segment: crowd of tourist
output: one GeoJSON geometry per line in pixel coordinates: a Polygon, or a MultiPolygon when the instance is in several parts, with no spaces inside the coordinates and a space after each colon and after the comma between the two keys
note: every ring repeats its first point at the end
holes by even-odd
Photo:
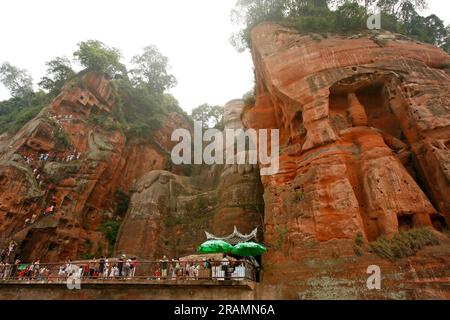
{"type": "Polygon", "coordinates": [[[69,277],[83,280],[130,280],[134,279],[155,280],[199,280],[204,279],[229,280],[233,278],[239,278],[243,279],[247,276],[245,272],[248,261],[231,259],[225,255],[222,260],[214,260],[205,258],[200,261],[181,261],[177,259],[170,260],[165,256],[160,260],[156,262],[138,262],[136,257],[127,257],[124,254],[117,259],[109,259],[102,256],[100,259],[93,259],[89,261],[77,262],[73,262],[69,260],[63,264],[42,264],[39,259],[28,264],[22,263],[18,258],[12,263],[0,262],[0,280],[37,281],[61,283],[65,283],[69,277]],[[141,268],[139,275],[135,275],[138,268],[141,268]],[[237,272],[240,268],[243,272],[237,272]]]}
{"type": "MultiPolygon", "coordinates": [[[[18,153],[20,153],[27,165],[29,165],[37,182],[40,187],[48,187],[49,179],[46,179],[44,171],[45,164],[47,161],[64,162],[70,162],[76,160],[80,160],[82,156],[82,152],[73,151],[69,151],[61,153],[40,153],[36,155],[35,153],[28,150],[22,150],[18,153]]],[[[41,218],[47,215],[55,214],[56,210],[56,203],[54,198],[40,211],[36,212],[24,219],[23,229],[37,222],[41,218]]]]}

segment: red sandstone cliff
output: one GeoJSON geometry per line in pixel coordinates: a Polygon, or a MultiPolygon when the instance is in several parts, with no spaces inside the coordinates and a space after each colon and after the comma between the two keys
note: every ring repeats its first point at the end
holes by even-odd
{"type": "Polygon", "coordinates": [[[293,298],[348,297],[377,296],[365,290],[364,277],[366,268],[373,263],[382,266],[391,288],[377,294],[385,298],[427,297],[419,284],[411,289],[411,283],[441,283],[441,288],[427,291],[429,296],[449,297],[448,285],[450,254],[448,238],[437,233],[445,244],[426,255],[397,263],[386,263],[369,253],[358,259],[350,248],[360,233],[366,241],[373,241],[382,235],[391,237],[403,229],[430,227],[442,232],[450,213],[450,74],[441,67],[450,59],[443,51],[432,46],[409,41],[398,35],[370,33],[349,38],[337,36],[327,38],[303,34],[272,24],[262,24],[252,31],[252,51],[256,74],[257,98],[256,105],[244,114],[244,123],[250,128],[280,128],[281,145],[279,174],[263,178],[265,207],[265,240],[271,249],[264,259],[264,283],[287,286],[281,295],[293,298]]]}
{"type": "Polygon", "coordinates": [[[264,24],[255,28],[252,34],[252,50],[256,73],[257,91],[256,105],[243,111],[242,101],[233,101],[226,106],[226,125],[253,128],[278,128],[281,136],[280,173],[260,178],[257,166],[205,166],[194,168],[191,177],[178,175],[181,168],[167,169],[168,152],[173,145],[168,138],[175,128],[188,126],[183,117],[175,113],[170,115],[150,143],[137,139],[128,140],[121,130],[108,130],[91,122],[93,116],[113,114],[117,106],[110,83],[104,78],[89,74],[82,79],[83,85],[68,85],[52,104],[13,137],[0,137],[0,241],[3,247],[11,238],[18,243],[17,254],[26,259],[40,258],[46,262],[95,254],[105,254],[113,249],[98,228],[102,222],[116,219],[117,189],[131,193],[130,209],[123,217],[114,253],[124,253],[146,258],[174,257],[193,253],[197,245],[204,240],[204,230],[225,237],[235,224],[243,233],[259,226],[260,238],[270,249],[263,259],[262,281],[256,289],[256,298],[385,298],[400,299],[449,298],[450,239],[442,233],[450,215],[450,73],[440,67],[450,60],[449,56],[435,47],[413,42],[398,35],[371,33],[350,37],[306,35],[273,24],[264,24]],[[432,228],[442,244],[421,250],[416,256],[391,262],[374,255],[367,244],[383,235],[390,238],[400,231],[420,227],[432,228]],[[367,291],[366,270],[369,265],[380,265],[383,276],[383,291],[367,291]],[[24,225],[25,220],[44,210],[53,200],[56,206],[56,215],[40,216],[33,225],[24,225]],[[354,246],[360,234],[364,243],[361,247],[362,255],[357,255],[354,246]],[[50,153],[50,161],[37,161],[41,153],[50,153]],[[81,158],[66,162],[67,157],[79,154],[81,158]]]}
{"type": "Polygon", "coordinates": [[[127,193],[137,179],[149,171],[157,169],[165,169],[172,144],[166,140],[168,133],[179,127],[189,128],[187,121],[177,113],[170,114],[149,143],[136,138],[128,139],[122,130],[112,128],[108,129],[92,121],[94,116],[105,116],[113,119],[114,108],[118,108],[116,101],[117,97],[108,79],[89,73],[80,79],[80,83],[69,83],[60,95],[34,119],[15,135],[3,140],[0,146],[0,225],[1,243],[3,248],[13,238],[18,244],[15,255],[27,260],[39,258],[43,261],[60,261],[64,259],[110,253],[113,249],[98,228],[102,222],[120,220],[116,214],[117,198],[116,193],[119,189],[127,193]],[[51,204],[55,204],[55,214],[42,214],[51,204]],[[49,158],[45,161],[40,160],[41,154],[48,154],[49,158]]]}

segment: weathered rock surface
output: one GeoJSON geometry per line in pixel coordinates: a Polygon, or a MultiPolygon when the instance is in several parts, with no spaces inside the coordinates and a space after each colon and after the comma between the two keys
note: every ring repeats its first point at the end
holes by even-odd
{"type": "MultiPolygon", "coordinates": [[[[355,269],[363,275],[369,265],[366,258],[353,258],[352,244],[359,233],[367,241],[372,241],[383,235],[391,237],[401,230],[416,227],[433,227],[439,231],[443,231],[450,213],[450,182],[448,170],[450,155],[450,74],[440,67],[450,59],[441,49],[395,37],[381,46],[376,34],[361,35],[357,40],[337,36],[316,40],[310,35],[302,35],[290,29],[271,24],[262,24],[252,31],[252,50],[257,82],[257,97],[256,106],[248,110],[243,117],[245,125],[252,128],[279,128],[281,137],[280,170],[278,174],[263,178],[265,207],[265,240],[271,249],[264,259],[265,270],[264,281],[271,284],[284,283],[291,288],[284,293],[294,299],[293,292],[299,292],[323,278],[335,279],[323,287],[309,288],[310,298],[327,290],[335,293],[351,283],[355,269]],[[327,259],[333,266],[327,267],[327,259]]],[[[448,283],[449,272],[446,267],[450,261],[448,238],[443,236],[444,245],[438,250],[437,264],[431,256],[411,265],[416,272],[412,277],[421,278],[420,269],[426,270],[431,265],[438,265],[436,273],[431,272],[428,276],[448,283]]],[[[401,272],[398,277],[405,281],[409,277],[398,269],[399,264],[385,266],[386,272],[401,272]]],[[[353,297],[369,295],[367,290],[353,293],[353,297]]],[[[392,294],[398,288],[399,281],[390,288],[392,294]]],[[[384,263],[372,258],[372,264],[384,263]]]]}
{"type": "MultiPolygon", "coordinates": [[[[231,164],[227,165],[203,166],[194,169],[193,175],[189,177],[179,176],[167,171],[156,171],[150,172],[141,178],[137,183],[131,201],[130,209],[121,228],[116,248],[116,253],[126,253],[149,259],[160,259],[164,255],[171,257],[180,257],[194,253],[198,245],[206,240],[205,231],[224,236],[230,234],[236,226],[242,233],[249,233],[257,227],[260,231],[259,236],[262,241],[264,203],[262,197],[263,191],[259,173],[258,166],[231,164]]],[[[242,100],[233,100],[225,106],[224,124],[226,129],[234,129],[243,128],[240,118],[244,105],[242,100]]]]}
{"type": "Polygon", "coordinates": [[[119,190],[126,192],[143,174],[156,169],[165,169],[171,146],[166,137],[168,132],[180,127],[189,128],[187,121],[180,115],[176,113],[171,114],[150,142],[133,139],[128,141],[123,132],[117,129],[107,129],[92,121],[94,115],[108,117],[116,107],[115,96],[109,80],[89,72],[81,80],[82,85],[76,84],[68,84],[60,95],[34,119],[15,135],[2,140],[0,147],[0,232],[2,249],[12,238],[18,243],[17,250],[14,254],[26,260],[39,258],[43,261],[58,261],[69,258],[106,254],[113,251],[104,236],[98,229],[102,222],[121,219],[115,215],[118,200],[115,193],[119,190]],[[45,208],[55,204],[55,214],[44,215],[45,208]],[[40,160],[42,154],[48,154],[48,160],[40,160]]]}
{"type": "Polygon", "coordinates": [[[397,299],[450,298],[449,288],[450,240],[444,233],[450,214],[450,72],[441,67],[450,60],[449,56],[435,47],[414,42],[393,34],[386,37],[375,32],[354,37],[307,35],[273,24],[263,24],[254,29],[252,35],[252,51],[256,74],[256,106],[245,109],[242,100],[233,100],[225,106],[225,128],[280,129],[280,170],[278,174],[260,177],[257,165],[170,166],[170,149],[177,143],[169,140],[175,128],[191,129],[183,117],[176,113],[171,114],[150,142],[137,139],[128,140],[121,130],[108,130],[92,121],[96,116],[113,114],[117,107],[114,92],[108,80],[92,74],[85,75],[81,85],[68,84],[52,104],[14,136],[0,136],[0,244],[3,248],[13,238],[18,244],[15,254],[26,260],[58,261],[88,255],[106,254],[113,249],[98,228],[103,221],[122,221],[114,251],[147,259],[172,258],[194,253],[197,245],[205,240],[205,230],[220,236],[230,234],[235,225],[243,234],[259,228],[259,240],[270,248],[263,258],[262,281],[255,290],[255,298],[323,299],[362,298],[397,299]],[[400,231],[421,227],[433,228],[441,244],[423,249],[415,256],[390,263],[373,254],[368,243],[382,236],[390,238],[400,231]],[[381,266],[383,281],[381,291],[368,291],[366,270],[369,265],[381,266]],[[123,217],[117,215],[117,190],[132,194],[129,209],[123,217]],[[54,202],[57,213],[43,216],[42,212],[54,202]],[[42,153],[49,153],[48,161],[38,160],[42,153]],[[356,255],[355,245],[360,237],[362,242],[356,255]],[[38,213],[35,223],[24,223],[38,213]],[[191,176],[182,175],[191,169],[191,176]]]}

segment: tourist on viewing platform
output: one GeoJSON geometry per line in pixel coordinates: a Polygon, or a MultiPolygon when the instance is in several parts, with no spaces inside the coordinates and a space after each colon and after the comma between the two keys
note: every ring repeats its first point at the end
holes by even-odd
{"type": "Polygon", "coordinates": [[[191,265],[189,261],[187,261],[184,266],[184,269],[185,279],[188,279],[189,281],[191,274],[191,265]]]}
{"type": "Polygon", "coordinates": [[[4,248],[1,253],[0,256],[0,261],[3,262],[6,258],[8,252],[8,248],[4,248]]]}
{"type": "Polygon", "coordinates": [[[200,265],[199,265],[196,263],[194,263],[193,268],[193,276],[194,280],[198,280],[199,279],[199,275],[200,265]]]}
{"type": "Polygon", "coordinates": [[[95,267],[96,263],[96,259],[94,256],[94,259],[90,260],[89,265],[89,278],[94,278],[96,269],[95,267]]]}
{"type": "Polygon", "coordinates": [[[127,259],[126,259],[124,267],[124,277],[127,279],[129,279],[131,272],[131,259],[129,258],[127,259]]]}
{"type": "Polygon", "coordinates": [[[98,264],[98,275],[101,279],[103,277],[105,269],[105,262],[106,264],[105,257],[103,256],[101,256],[98,264]]]}
{"type": "Polygon", "coordinates": [[[131,278],[135,277],[136,269],[138,264],[137,259],[138,258],[134,257],[131,260],[130,267],[131,271],[130,272],[130,276],[131,278]]]}
{"type": "Polygon", "coordinates": [[[2,261],[0,261],[0,279],[3,279],[5,273],[6,267],[5,263],[2,261]]]}
{"type": "Polygon", "coordinates": [[[14,240],[11,240],[9,245],[8,247],[7,260],[10,257],[14,250],[17,244],[16,243],[14,240]]]}
{"type": "Polygon", "coordinates": [[[64,265],[62,265],[59,267],[58,276],[57,282],[59,283],[63,283],[65,279],[66,275],[66,266],[64,265]]]}
{"type": "Polygon", "coordinates": [[[107,279],[109,276],[110,271],[110,267],[109,260],[107,259],[105,259],[105,265],[103,274],[103,278],[107,279]]]}
{"type": "Polygon", "coordinates": [[[119,270],[116,264],[114,264],[111,269],[109,276],[110,278],[114,279],[118,277],[119,277],[119,270]]]}
{"type": "Polygon", "coordinates": [[[12,265],[8,263],[7,264],[6,262],[4,271],[3,276],[3,280],[8,280],[10,278],[12,270],[12,265]]]}
{"type": "Polygon", "coordinates": [[[154,272],[154,278],[157,280],[161,280],[161,272],[159,268],[154,272]]]}
{"type": "Polygon", "coordinates": [[[169,262],[166,256],[165,255],[161,261],[160,259],[160,266],[162,277],[165,280],[167,278],[168,272],[168,264],[169,262]]]}
{"type": "Polygon", "coordinates": [[[20,259],[16,259],[12,267],[10,277],[15,278],[18,273],[18,267],[21,261],[20,259]]]}
{"type": "Polygon", "coordinates": [[[212,264],[211,259],[206,259],[205,257],[203,265],[203,269],[204,269],[200,277],[200,278],[204,278],[209,279],[212,277],[212,264]]]}
{"type": "Polygon", "coordinates": [[[119,258],[118,267],[119,273],[119,277],[122,277],[123,275],[124,260],[126,257],[127,256],[123,255],[119,258]]]}
{"type": "Polygon", "coordinates": [[[36,279],[38,277],[40,268],[40,261],[41,260],[37,259],[32,263],[31,267],[31,271],[30,278],[32,279],[36,279]]]}
{"type": "Polygon", "coordinates": [[[89,263],[87,263],[82,266],[83,272],[83,277],[88,278],[90,275],[90,270],[89,263]]]}
{"type": "Polygon", "coordinates": [[[49,271],[46,267],[42,267],[41,269],[40,267],[39,273],[37,279],[39,281],[43,281],[48,280],[49,271]]]}
{"type": "Polygon", "coordinates": [[[230,279],[229,274],[229,260],[227,255],[225,253],[224,256],[221,262],[222,271],[223,271],[225,275],[225,279],[228,280],[230,279]]]}
{"type": "Polygon", "coordinates": [[[178,258],[174,258],[176,259],[172,259],[172,266],[173,264],[172,273],[172,279],[175,280],[179,277],[180,269],[180,263],[178,258]]]}

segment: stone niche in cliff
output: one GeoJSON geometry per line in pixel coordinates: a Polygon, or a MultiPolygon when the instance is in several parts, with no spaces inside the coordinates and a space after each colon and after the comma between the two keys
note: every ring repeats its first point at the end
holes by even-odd
{"type": "Polygon", "coordinates": [[[110,113],[114,104],[114,99],[113,90],[109,81],[103,76],[99,76],[93,73],[88,73],[79,80],[83,83],[83,87],[69,83],[65,91],[55,99],[54,104],[56,106],[60,109],[58,113],[60,115],[69,115],[74,112],[79,113],[84,116],[89,116],[92,112],[97,113],[110,113]]]}
{"type": "MultiPolygon", "coordinates": [[[[341,80],[330,88],[329,105],[329,117],[333,130],[344,140],[348,137],[355,142],[356,156],[349,163],[363,180],[363,184],[354,181],[356,195],[361,209],[365,232],[369,240],[376,240],[381,234],[389,234],[393,225],[395,229],[404,231],[413,228],[418,228],[432,225],[430,215],[435,219],[435,224],[442,221],[426,195],[429,191],[423,183],[424,179],[420,174],[410,145],[403,131],[398,115],[406,103],[405,99],[397,91],[400,85],[392,74],[362,74],[341,80]],[[382,199],[384,195],[395,194],[402,196],[405,191],[410,194],[405,198],[411,200],[410,205],[406,200],[397,210],[396,215],[386,216],[386,209],[380,208],[374,203],[376,199],[382,199]],[[375,172],[370,161],[363,164],[362,159],[377,156],[390,157],[391,169],[375,172]],[[365,136],[364,139],[353,140],[358,135],[365,136]],[[386,184],[380,185],[382,179],[387,179],[386,184]],[[388,171],[397,170],[395,176],[388,171]]],[[[439,230],[444,226],[438,226],[439,230]]]]}
{"type": "Polygon", "coordinates": [[[47,123],[41,121],[29,138],[27,138],[23,146],[30,148],[35,151],[44,152],[48,152],[54,149],[55,145],[53,136],[54,134],[54,128],[47,123]]]}

